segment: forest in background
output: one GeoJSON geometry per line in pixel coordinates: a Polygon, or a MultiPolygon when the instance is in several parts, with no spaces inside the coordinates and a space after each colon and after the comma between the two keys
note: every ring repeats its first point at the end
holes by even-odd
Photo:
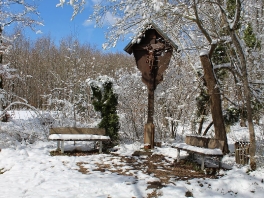
{"type": "Polygon", "coordinates": [[[17,37],[12,44],[12,47],[7,55],[5,55],[3,59],[4,63],[8,63],[10,67],[17,71],[12,72],[17,75],[17,77],[4,82],[4,89],[9,91],[22,98],[26,98],[27,102],[37,108],[45,108],[45,101],[42,96],[50,93],[56,88],[69,88],[71,87],[74,92],[79,81],[84,81],[88,78],[93,78],[99,75],[110,75],[112,78],[119,69],[131,70],[134,69],[134,65],[133,58],[121,53],[104,53],[95,46],[92,46],[88,43],[81,44],[79,41],[72,36],[67,37],[60,40],[59,45],[56,45],[50,36],[45,36],[34,41],[24,35],[22,30],[18,30],[12,35],[17,37]]]}
{"type": "MultiPolygon", "coordinates": [[[[17,37],[13,43],[12,47],[4,57],[3,62],[9,64],[13,75],[12,79],[5,79],[3,85],[8,94],[9,104],[18,100],[22,101],[25,99],[28,104],[40,110],[62,110],[66,112],[68,118],[76,119],[83,123],[88,121],[95,117],[100,117],[94,110],[91,104],[91,92],[90,88],[86,82],[87,79],[95,79],[101,76],[107,75],[115,80],[116,91],[119,99],[118,111],[120,115],[121,123],[121,131],[125,131],[127,137],[132,137],[133,140],[141,138],[147,111],[147,90],[141,79],[141,73],[137,70],[134,57],[123,53],[104,53],[100,51],[94,46],[88,44],[80,44],[78,40],[70,36],[61,40],[57,46],[50,37],[43,37],[35,41],[33,41],[26,37],[20,29],[14,33],[17,37]],[[78,115],[74,117],[72,109],[74,107],[78,115]]],[[[188,60],[182,60],[176,55],[172,60],[168,72],[162,84],[158,86],[156,94],[156,122],[158,125],[157,131],[162,131],[164,127],[171,131],[169,136],[165,131],[158,139],[165,139],[162,136],[174,137],[176,128],[180,120],[186,121],[193,115],[188,109],[194,109],[197,86],[192,85],[196,80],[195,70],[188,67],[188,60]]]]}
{"type": "MultiPolygon", "coordinates": [[[[94,111],[91,100],[92,94],[86,79],[96,79],[101,76],[107,75],[115,80],[115,90],[118,94],[118,111],[120,118],[120,129],[126,138],[134,141],[142,138],[144,126],[147,114],[147,89],[141,80],[141,74],[136,67],[134,57],[123,53],[104,53],[88,43],[82,44],[72,36],[62,39],[57,46],[50,37],[43,37],[34,41],[24,35],[22,30],[16,30],[13,35],[17,37],[13,43],[12,47],[4,57],[3,62],[9,64],[14,77],[4,80],[4,88],[8,93],[9,103],[19,100],[25,99],[28,104],[40,110],[46,110],[48,111],[57,110],[65,112],[65,118],[72,120],[71,122],[61,122],[67,125],[72,125],[75,119],[76,121],[83,124],[96,118],[100,118],[100,115],[94,111]]],[[[166,141],[171,138],[176,138],[177,128],[179,124],[182,126],[191,124],[194,133],[203,134],[206,127],[203,122],[211,123],[210,112],[210,105],[202,74],[202,68],[199,62],[199,57],[193,56],[183,56],[179,53],[174,53],[169,67],[164,76],[164,81],[159,85],[155,94],[155,122],[158,140],[166,141]]],[[[243,107],[245,103],[242,96],[241,85],[237,84],[232,74],[224,70],[217,71],[223,97],[223,107],[226,119],[227,129],[240,119],[241,125],[245,126],[245,117],[238,115],[239,108],[243,107]]],[[[257,124],[264,111],[257,105],[254,118],[257,124]]],[[[259,78],[262,73],[256,73],[256,75],[249,76],[253,79],[259,78]]],[[[218,56],[216,61],[221,59],[218,56]]]]}

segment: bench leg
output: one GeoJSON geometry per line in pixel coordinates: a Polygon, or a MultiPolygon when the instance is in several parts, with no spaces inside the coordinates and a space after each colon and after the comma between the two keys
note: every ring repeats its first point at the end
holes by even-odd
{"type": "Polygon", "coordinates": [[[180,150],[181,149],[177,148],[177,162],[180,162],[180,150]]]}
{"type": "Polygon", "coordinates": [[[189,152],[190,159],[193,161],[195,160],[194,155],[194,153],[193,152],[189,152]]]}
{"type": "Polygon", "coordinates": [[[99,141],[100,146],[99,149],[99,153],[102,153],[102,141],[99,141]]]}
{"type": "Polygon", "coordinates": [[[204,170],[204,168],[205,156],[204,155],[200,156],[202,157],[201,168],[201,170],[204,170]]]}
{"type": "Polygon", "coordinates": [[[60,149],[60,141],[58,139],[57,144],[57,151],[61,150],[60,149]]]}
{"type": "Polygon", "coordinates": [[[222,157],[220,157],[218,158],[219,162],[219,169],[222,168],[222,157]]]}
{"type": "Polygon", "coordinates": [[[64,153],[64,140],[62,140],[61,145],[61,153],[64,153]]]}

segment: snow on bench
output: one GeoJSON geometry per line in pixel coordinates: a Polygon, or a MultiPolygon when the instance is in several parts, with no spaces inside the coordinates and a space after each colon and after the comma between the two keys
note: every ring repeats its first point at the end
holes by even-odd
{"type": "Polygon", "coordinates": [[[181,161],[180,160],[180,150],[184,150],[190,153],[194,154],[194,153],[198,154],[202,157],[201,166],[202,171],[204,168],[205,157],[207,156],[212,157],[217,157],[219,162],[219,168],[221,168],[221,161],[223,157],[223,151],[222,153],[224,142],[220,140],[208,138],[200,136],[186,136],[185,143],[176,143],[172,144],[172,147],[177,149],[177,162],[181,161]]]}
{"type": "Polygon", "coordinates": [[[105,129],[97,128],[85,128],[67,127],[62,127],[58,128],[51,128],[50,130],[50,134],[48,139],[51,140],[57,141],[57,149],[62,151],[60,152],[64,154],[64,141],[99,141],[100,145],[99,152],[100,154],[102,151],[102,141],[109,141],[110,137],[109,136],[105,136],[105,129]]]}
{"type": "Polygon", "coordinates": [[[95,135],[78,134],[74,135],[75,134],[53,134],[49,136],[49,139],[52,140],[57,140],[74,141],[83,141],[88,140],[99,141],[110,140],[109,136],[95,135]]]}
{"type": "Polygon", "coordinates": [[[185,143],[181,143],[177,144],[174,144],[171,146],[176,147],[180,149],[189,151],[203,154],[210,156],[210,155],[213,156],[223,155],[222,151],[220,149],[214,148],[216,149],[203,148],[195,146],[189,145],[185,143]]]}

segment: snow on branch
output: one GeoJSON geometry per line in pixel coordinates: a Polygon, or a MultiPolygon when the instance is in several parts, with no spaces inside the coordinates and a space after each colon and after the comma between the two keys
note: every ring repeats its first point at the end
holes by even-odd
{"type": "Polygon", "coordinates": [[[73,8],[73,12],[71,20],[75,19],[74,18],[77,14],[82,12],[86,3],[86,0],[68,0],[67,2],[64,0],[60,0],[60,3],[57,4],[56,7],[63,7],[65,4],[66,3],[72,7],[73,8]]]}
{"type": "Polygon", "coordinates": [[[222,63],[224,64],[214,65],[213,69],[215,70],[216,69],[226,68],[230,68],[231,67],[231,63],[222,63]]]}

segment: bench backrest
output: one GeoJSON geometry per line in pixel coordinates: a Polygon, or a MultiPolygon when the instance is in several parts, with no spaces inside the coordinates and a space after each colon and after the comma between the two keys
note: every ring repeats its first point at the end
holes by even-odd
{"type": "Polygon", "coordinates": [[[103,128],[84,128],[68,127],[59,127],[57,128],[50,128],[50,135],[53,134],[83,134],[100,135],[105,135],[105,129],[103,128]]]}
{"type": "Polygon", "coordinates": [[[194,146],[206,148],[208,147],[208,143],[210,139],[210,138],[199,136],[186,136],[185,141],[186,144],[194,146]]]}
{"type": "Polygon", "coordinates": [[[213,149],[218,148],[222,151],[223,151],[224,145],[224,141],[216,139],[210,139],[208,144],[208,148],[213,149]]]}
{"type": "Polygon", "coordinates": [[[208,138],[210,137],[196,136],[186,136],[185,141],[186,144],[190,145],[204,148],[208,148],[212,149],[219,148],[221,150],[223,150],[224,145],[224,141],[216,139],[208,138]]]}

